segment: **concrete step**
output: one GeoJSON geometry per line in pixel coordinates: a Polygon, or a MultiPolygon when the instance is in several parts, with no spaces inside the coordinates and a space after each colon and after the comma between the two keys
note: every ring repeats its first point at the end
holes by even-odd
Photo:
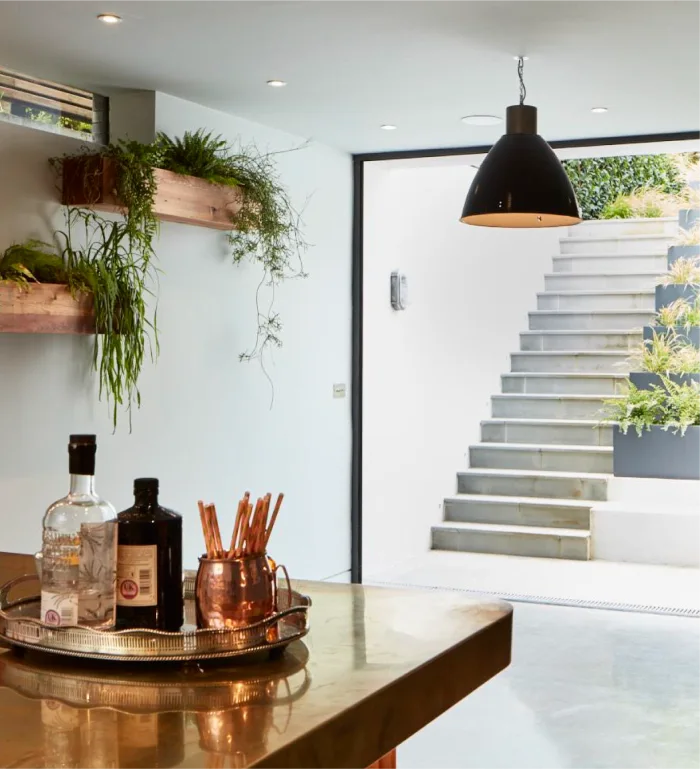
{"type": "Polygon", "coordinates": [[[608,475],[600,474],[542,471],[534,471],[499,469],[471,468],[457,473],[457,493],[526,497],[542,497],[556,499],[571,499],[605,501],[607,496],[608,475]]]}
{"type": "Polygon", "coordinates": [[[565,558],[579,560],[588,560],[589,554],[590,532],[571,529],[475,523],[460,523],[452,522],[432,526],[432,549],[470,552],[491,553],[537,557],[565,558]]]}
{"type": "Polygon", "coordinates": [[[643,326],[652,324],[655,315],[654,311],[634,310],[601,310],[592,312],[580,311],[548,310],[538,310],[529,313],[529,330],[622,330],[629,331],[634,330],[641,331],[643,326]]]}
{"type": "Polygon", "coordinates": [[[524,394],[497,394],[492,396],[492,418],[546,419],[585,420],[599,420],[601,416],[601,410],[606,399],[620,398],[620,395],[586,395],[524,394]]]}
{"type": "Polygon", "coordinates": [[[619,273],[630,274],[642,272],[656,272],[660,274],[667,270],[667,254],[665,250],[654,253],[641,254],[637,253],[626,254],[614,253],[588,253],[556,255],[553,258],[553,273],[619,273]]]}
{"type": "Polygon", "coordinates": [[[478,468],[540,470],[593,473],[612,473],[612,447],[557,445],[538,445],[507,443],[485,443],[469,446],[470,468],[478,468]]]}
{"type": "Polygon", "coordinates": [[[511,370],[514,374],[518,372],[597,371],[602,371],[614,373],[629,371],[630,365],[627,352],[607,351],[559,351],[539,352],[525,351],[511,354],[511,370]]]}
{"type": "Polygon", "coordinates": [[[597,253],[630,253],[634,254],[645,253],[665,253],[673,238],[672,234],[654,234],[630,235],[619,237],[612,236],[594,237],[566,237],[560,239],[560,250],[562,254],[597,253]]]}
{"type": "Polygon", "coordinates": [[[632,235],[647,235],[658,234],[676,236],[678,229],[678,216],[673,217],[596,220],[587,220],[568,228],[568,235],[573,238],[582,237],[609,238],[626,237],[632,235]]]}
{"type": "Polygon", "coordinates": [[[537,294],[537,310],[559,310],[582,311],[639,309],[653,311],[655,307],[655,296],[654,291],[644,291],[638,290],[609,292],[611,291],[569,291],[547,292],[537,294]]]}
{"type": "Polygon", "coordinates": [[[625,374],[579,373],[521,373],[507,373],[501,376],[503,394],[517,393],[538,394],[588,394],[608,396],[625,391],[627,378],[625,374]]]}
{"type": "Polygon", "coordinates": [[[550,273],[545,275],[545,291],[605,290],[609,291],[630,290],[640,289],[653,291],[659,276],[660,272],[649,271],[636,273],[550,273]]]}
{"type": "Polygon", "coordinates": [[[603,350],[628,350],[642,342],[642,332],[614,330],[545,330],[524,332],[520,334],[520,350],[525,351],[540,351],[603,350]]]}
{"type": "Polygon", "coordinates": [[[584,530],[590,529],[590,513],[592,502],[575,500],[555,500],[544,498],[498,496],[492,495],[474,495],[464,494],[447,498],[444,502],[445,521],[454,522],[508,524],[531,526],[557,527],[584,530]]]}
{"type": "Polygon", "coordinates": [[[613,438],[613,427],[609,425],[601,425],[596,420],[515,418],[488,419],[481,422],[481,441],[485,443],[501,443],[563,445],[590,446],[612,446],[613,438]]]}

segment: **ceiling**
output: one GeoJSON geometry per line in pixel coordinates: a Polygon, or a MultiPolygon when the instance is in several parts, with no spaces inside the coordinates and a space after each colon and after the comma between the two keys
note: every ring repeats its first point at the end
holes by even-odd
{"type": "Polygon", "coordinates": [[[540,109],[540,131],[548,140],[557,140],[698,130],[700,122],[700,3],[691,0],[517,1],[456,2],[387,0],[383,2],[276,2],[136,1],[0,2],[0,66],[104,93],[116,88],[159,90],[352,152],[366,152],[491,144],[503,131],[503,127],[469,127],[459,119],[470,113],[504,114],[504,107],[518,100],[515,55],[526,54],[527,101],[540,109]],[[96,13],[113,12],[123,16],[123,23],[109,27],[96,20],[96,13]],[[269,88],[265,82],[275,77],[289,82],[285,88],[269,88]],[[593,106],[609,107],[604,115],[590,113],[593,106]],[[396,131],[380,130],[383,123],[396,124],[396,131]]]}

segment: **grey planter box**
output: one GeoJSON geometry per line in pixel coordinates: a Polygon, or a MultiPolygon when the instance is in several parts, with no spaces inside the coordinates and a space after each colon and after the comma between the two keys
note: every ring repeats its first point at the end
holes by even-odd
{"type": "Polygon", "coordinates": [[[679,211],[679,227],[683,230],[690,230],[700,222],[700,209],[684,209],[679,211]]]}
{"type": "MultiPolygon", "coordinates": [[[[675,329],[677,340],[694,346],[700,349],[700,327],[691,327],[687,329],[682,327],[676,327],[675,329]]],[[[664,326],[646,326],[643,330],[643,340],[652,340],[655,331],[657,336],[662,336],[666,334],[669,329],[664,326]]]]}
{"type": "Polygon", "coordinates": [[[673,245],[668,248],[668,255],[667,260],[669,268],[678,258],[688,258],[700,256],[700,244],[696,245],[673,245]]]}
{"type": "MultiPolygon", "coordinates": [[[[662,378],[657,374],[648,372],[632,372],[629,376],[630,382],[635,385],[638,389],[650,389],[653,385],[663,386],[662,378]]],[[[668,378],[677,384],[684,384],[692,381],[700,383],[700,372],[693,374],[671,374],[668,378]]]]}
{"type": "Polygon", "coordinates": [[[690,426],[683,437],[655,426],[639,435],[631,427],[625,435],[617,427],[613,433],[613,474],[618,477],[629,477],[700,480],[700,426],[690,426]]]}
{"type": "Polygon", "coordinates": [[[666,286],[656,286],[655,291],[655,307],[657,311],[661,308],[670,304],[680,298],[682,298],[693,304],[698,294],[698,289],[694,286],[679,284],[674,284],[666,286]]]}

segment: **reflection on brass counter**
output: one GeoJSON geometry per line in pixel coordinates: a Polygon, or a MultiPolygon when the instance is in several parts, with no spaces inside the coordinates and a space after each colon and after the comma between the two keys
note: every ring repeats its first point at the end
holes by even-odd
{"type": "MultiPolygon", "coordinates": [[[[0,649],[0,767],[207,767],[211,769],[252,766],[361,767],[371,763],[510,664],[511,606],[495,600],[475,601],[457,593],[376,588],[300,581],[293,586],[313,599],[312,630],[305,640],[294,642],[282,657],[235,665],[149,668],[113,664],[87,665],[31,653],[22,656],[0,649]]],[[[0,582],[28,569],[23,557],[0,554],[0,582]]]]}

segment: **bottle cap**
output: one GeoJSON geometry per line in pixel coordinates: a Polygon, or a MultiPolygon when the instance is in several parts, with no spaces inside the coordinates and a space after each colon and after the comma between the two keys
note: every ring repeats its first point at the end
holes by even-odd
{"type": "Polygon", "coordinates": [[[134,480],[134,493],[137,494],[146,492],[155,493],[157,494],[159,489],[159,482],[157,478],[138,478],[134,480]]]}
{"type": "Polygon", "coordinates": [[[96,445],[96,435],[92,434],[71,434],[69,440],[69,445],[96,445]]]}
{"type": "Polygon", "coordinates": [[[71,474],[92,476],[95,472],[96,436],[93,434],[71,434],[69,440],[68,448],[69,456],[69,471],[71,474]]]}

